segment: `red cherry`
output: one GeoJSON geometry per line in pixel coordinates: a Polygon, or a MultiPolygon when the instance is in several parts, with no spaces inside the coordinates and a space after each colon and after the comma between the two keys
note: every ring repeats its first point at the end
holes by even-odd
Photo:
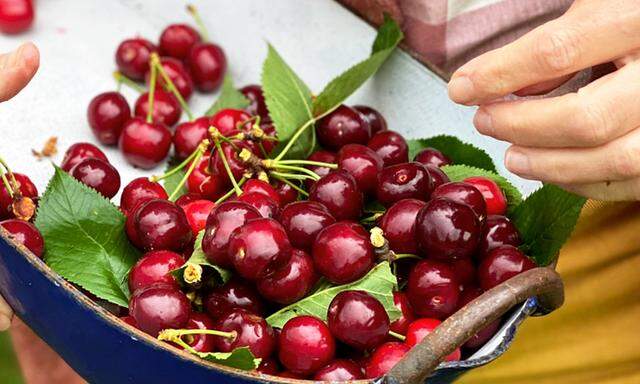
{"type": "Polygon", "coordinates": [[[262,374],[267,375],[276,376],[280,373],[280,368],[278,363],[276,359],[272,357],[267,358],[262,360],[256,371],[262,374]]]}
{"type": "Polygon", "coordinates": [[[264,181],[257,179],[249,179],[242,187],[243,192],[248,194],[254,192],[262,194],[268,197],[275,202],[280,206],[281,204],[280,197],[276,190],[268,183],[264,181]]]}
{"type": "Polygon", "coordinates": [[[486,215],[486,205],[483,197],[479,190],[472,185],[465,182],[451,182],[442,185],[435,189],[431,195],[431,199],[440,198],[445,198],[459,203],[468,205],[473,210],[480,220],[483,220],[486,215]]]}
{"type": "Polygon", "coordinates": [[[383,161],[385,167],[387,166],[404,163],[408,163],[408,145],[403,136],[393,131],[383,131],[374,135],[368,142],[367,146],[377,153],[383,161]]]}
{"type": "MultiPolygon", "coordinates": [[[[162,57],[160,60],[162,67],[169,78],[173,83],[180,94],[186,101],[188,101],[193,92],[193,82],[182,62],[177,59],[170,57],[162,57]]],[[[159,75],[158,78],[158,86],[163,87],[165,84],[163,77],[159,75]]],[[[150,72],[149,70],[145,76],[146,83],[149,84],[150,78],[150,72]]]]}
{"type": "MultiPolygon", "coordinates": [[[[215,348],[216,336],[205,334],[194,334],[184,340],[194,349],[194,350],[201,353],[214,352],[215,348]]],[[[193,312],[184,329],[203,330],[215,330],[216,324],[210,317],[202,313],[193,312]]]]}
{"type": "MultiPolygon", "coordinates": [[[[179,121],[182,111],[180,105],[175,97],[170,93],[156,88],[154,95],[153,110],[152,117],[152,121],[169,126],[173,126],[179,121]]],[[[135,116],[145,120],[147,116],[149,108],[149,92],[145,92],[140,95],[135,102],[134,111],[135,116]]]]}
{"type": "Polygon", "coordinates": [[[387,123],[385,119],[380,112],[370,107],[361,105],[357,105],[352,107],[362,114],[368,122],[371,128],[371,134],[374,135],[379,132],[387,130],[387,123]]]}
{"type": "Polygon", "coordinates": [[[76,143],[70,146],[66,151],[60,166],[64,171],[68,172],[77,164],[83,160],[87,158],[96,158],[108,162],[106,155],[98,148],[93,144],[81,142],[82,143],[76,143]]]}
{"type": "Polygon", "coordinates": [[[429,260],[422,260],[416,264],[410,272],[407,289],[407,295],[414,311],[420,316],[442,319],[446,318],[456,310],[459,297],[459,284],[455,273],[448,264],[429,260]]]}
{"type": "Polygon", "coordinates": [[[401,313],[401,317],[396,320],[390,324],[390,330],[396,333],[404,335],[407,331],[409,324],[415,320],[415,316],[411,307],[411,305],[405,293],[401,292],[394,292],[393,295],[394,303],[395,307],[399,309],[401,313]]]}
{"type": "Polygon", "coordinates": [[[318,279],[313,264],[313,259],[305,252],[298,249],[294,249],[291,254],[291,258],[287,264],[257,282],[257,288],[261,295],[267,299],[278,304],[287,305],[296,302],[308,294],[318,279]]]}
{"type": "Polygon", "coordinates": [[[156,51],[157,49],[154,44],[147,40],[142,38],[135,38],[125,40],[119,45],[116,51],[115,59],[118,69],[126,76],[134,80],[142,81],[149,69],[149,60],[151,53],[156,51]]]}
{"type": "Polygon", "coordinates": [[[161,283],[174,287],[175,289],[179,289],[179,285],[175,278],[170,272],[181,267],[185,263],[185,259],[179,254],[169,251],[159,250],[161,251],[152,251],[145,254],[140,259],[130,270],[128,280],[130,292],[135,292],[136,290],[146,288],[154,284],[161,283]]]}
{"type": "Polygon", "coordinates": [[[415,224],[418,213],[426,204],[424,201],[413,199],[403,199],[392,205],[383,215],[380,222],[380,227],[389,243],[390,249],[397,253],[403,253],[418,254],[418,249],[415,237],[415,224]]]}
{"type": "Polygon", "coordinates": [[[316,125],[316,130],[318,139],[321,145],[326,148],[337,151],[346,144],[359,144],[366,145],[371,136],[371,128],[367,120],[356,110],[345,105],[341,105],[335,110],[320,120],[316,125]]]}
{"type": "Polygon", "coordinates": [[[251,115],[244,111],[239,109],[222,109],[211,117],[211,125],[218,129],[222,135],[228,137],[236,134],[242,130],[243,131],[247,132],[251,130],[251,125],[249,122],[251,115]]]}
{"type": "Polygon", "coordinates": [[[75,165],[70,172],[72,176],[82,183],[94,189],[99,193],[108,199],[110,199],[118,193],[120,186],[120,176],[116,168],[107,162],[94,158],[87,158],[75,165]]]}
{"type": "Polygon", "coordinates": [[[211,92],[217,89],[221,84],[226,71],[227,63],[226,57],[221,47],[215,44],[209,43],[196,43],[189,52],[187,61],[190,73],[194,83],[201,92],[211,92]]]}
{"type": "Polygon", "coordinates": [[[155,337],[164,329],[182,329],[187,323],[191,314],[191,303],[185,294],[173,287],[162,284],[157,284],[136,291],[131,298],[129,308],[131,316],[135,319],[139,329],[155,337]]]}
{"type": "Polygon", "coordinates": [[[215,288],[203,299],[204,306],[209,315],[216,319],[235,309],[243,309],[257,315],[263,315],[264,311],[264,305],[261,298],[252,286],[245,281],[236,280],[232,280],[221,286],[215,288]]]}
{"type": "Polygon", "coordinates": [[[38,229],[32,223],[16,219],[10,219],[0,222],[0,224],[8,233],[8,237],[15,242],[21,244],[31,251],[36,256],[40,258],[42,257],[44,250],[44,241],[38,229]]]}
{"type": "Polygon", "coordinates": [[[184,122],[177,126],[173,137],[173,141],[176,157],[180,159],[185,159],[195,151],[203,140],[208,137],[208,129],[210,125],[210,119],[207,117],[201,117],[192,121],[184,122]]]}
{"type": "Polygon", "coordinates": [[[136,329],[138,328],[136,320],[131,316],[129,315],[121,317],[120,316],[120,320],[132,327],[136,328],[136,329]]]}
{"type": "Polygon", "coordinates": [[[388,342],[383,344],[376,349],[371,356],[365,368],[365,376],[369,379],[374,379],[382,376],[389,372],[404,356],[410,349],[406,344],[398,342],[388,342]]]}
{"type": "Polygon", "coordinates": [[[377,181],[377,176],[383,167],[383,162],[379,155],[369,148],[363,145],[357,144],[347,144],[340,149],[338,153],[337,161],[339,168],[351,174],[356,181],[359,189],[366,194],[371,194],[375,192],[377,181]]]}
{"type": "Polygon", "coordinates": [[[31,0],[4,0],[0,2],[0,32],[8,34],[17,34],[26,31],[33,23],[35,16],[33,4],[31,0]]]}
{"type": "Polygon", "coordinates": [[[203,196],[199,194],[195,193],[186,193],[178,198],[175,202],[179,207],[183,208],[189,203],[194,201],[203,199],[203,196]]]}
{"type": "MultiPolygon", "coordinates": [[[[410,324],[407,331],[405,343],[411,348],[418,344],[430,333],[438,326],[442,323],[439,319],[423,318],[415,321],[410,324]]],[[[458,361],[461,357],[461,350],[458,348],[444,359],[447,361],[458,361]]]]}
{"type": "Polygon", "coordinates": [[[535,263],[515,247],[508,245],[504,245],[491,250],[487,256],[483,259],[478,267],[478,279],[483,290],[488,290],[517,275],[525,271],[532,269],[536,267],[535,263]]]}
{"type": "Polygon", "coordinates": [[[446,173],[440,169],[440,168],[430,164],[426,164],[425,168],[431,177],[434,185],[434,189],[442,185],[450,182],[450,180],[446,173]]]}
{"type": "Polygon", "coordinates": [[[261,122],[260,127],[263,131],[265,137],[260,143],[264,149],[267,154],[271,153],[276,146],[278,145],[277,134],[274,124],[271,122],[261,122]],[[267,137],[271,139],[277,139],[275,140],[266,140],[267,137]]]}
{"type": "Polygon", "coordinates": [[[162,56],[169,56],[181,60],[186,59],[193,46],[201,40],[199,33],[193,28],[185,24],[171,24],[164,29],[161,34],[159,40],[159,49],[162,56]]]}
{"type": "Polygon", "coordinates": [[[281,205],[284,206],[290,203],[294,202],[298,199],[299,193],[298,191],[288,184],[279,180],[275,180],[274,185],[275,190],[280,198],[281,205]]]}
{"type": "Polygon", "coordinates": [[[203,198],[214,201],[218,199],[225,194],[230,184],[230,182],[226,174],[214,174],[211,169],[211,163],[210,156],[206,153],[200,160],[198,164],[193,171],[188,177],[187,182],[187,188],[191,193],[195,193],[203,198]]]}
{"type": "Polygon", "coordinates": [[[87,119],[92,130],[97,139],[104,145],[116,145],[124,124],[131,118],[131,111],[127,101],[119,92],[106,92],[98,95],[93,98],[90,103],[87,110],[87,119]]]}
{"type": "Polygon", "coordinates": [[[247,193],[245,192],[235,198],[235,200],[239,201],[244,202],[256,208],[260,213],[262,217],[269,218],[274,218],[278,216],[279,209],[277,201],[276,202],[266,195],[258,192],[251,192],[247,193]]]}
{"type": "Polygon", "coordinates": [[[424,166],[419,163],[412,162],[389,166],[383,169],[378,175],[376,192],[376,196],[379,202],[386,206],[390,206],[397,201],[408,198],[412,198],[425,201],[429,199],[433,189],[433,181],[424,166]]]}
{"type": "Polygon", "coordinates": [[[199,232],[205,229],[206,222],[209,215],[215,206],[214,202],[207,200],[197,200],[192,202],[191,202],[182,207],[186,215],[188,222],[193,232],[195,238],[199,232]]]}
{"type": "Polygon", "coordinates": [[[278,352],[280,361],[287,369],[296,374],[303,375],[310,375],[319,370],[333,360],[335,353],[335,341],[327,325],[320,319],[310,316],[300,316],[291,319],[283,326],[279,339],[279,345],[278,352]]]}
{"type": "Polygon", "coordinates": [[[503,245],[511,245],[516,247],[520,245],[520,236],[518,231],[514,224],[505,216],[493,215],[489,215],[485,220],[478,248],[478,255],[481,259],[493,249],[503,245]]]}
{"type": "MultiPolygon", "coordinates": [[[[38,197],[38,191],[36,187],[26,175],[19,173],[13,172],[13,175],[17,184],[18,189],[23,197],[34,199],[38,197]]],[[[13,217],[13,212],[11,207],[13,203],[13,199],[7,190],[5,184],[0,182],[0,218],[8,218],[13,217]]],[[[13,188],[13,181],[9,174],[5,173],[4,175],[10,182],[13,188]]]]}
{"type": "MultiPolygon", "coordinates": [[[[239,152],[243,149],[251,149],[245,141],[234,140],[232,146],[229,142],[224,142],[221,144],[222,152],[226,159],[232,174],[236,180],[239,180],[247,170],[247,165],[243,160],[239,158],[239,152]]],[[[220,150],[215,152],[211,160],[212,170],[219,175],[228,178],[228,175],[220,154],[220,150]]]]}
{"type": "MultiPolygon", "coordinates": [[[[331,152],[324,150],[319,150],[309,155],[308,160],[319,162],[330,163],[337,163],[337,153],[331,152]]],[[[309,165],[306,167],[318,175],[318,176],[323,177],[330,173],[332,170],[331,168],[318,166],[314,165],[309,165]]],[[[309,191],[315,182],[311,180],[306,180],[305,184],[309,191]]]]}
{"type": "Polygon", "coordinates": [[[360,217],[363,207],[363,194],[359,189],[355,179],[349,173],[339,170],[330,173],[315,182],[310,191],[309,200],[318,202],[324,205],[336,220],[356,220],[360,217]]]}
{"type": "Polygon", "coordinates": [[[461,289],[465,287],[475,285],[476,283],[476,269],[473,261],[469,258],[460,258],[462,259],[457,259],[450,262],[450,265],[454,271],[457,277],[458,282],[460,283],[461,289]]]}
{"type": "Polygon", "coordinates": [[[192,233],[185,214],[182,209],[170,201],[155,199],[142,204],[136,211],[135,218],[135,227],[142,243],[145,249],[150,250],[161,250],[159,249],[179,251],[192,241],[192,233]]]}
{"type": "Polygon", "coordinates": [[[272,354],[276,347],[276,339],[273,330],[262,317],[252,313],[243,309],[234,309],[219,319],[217,327],[219,331],[228,332],[236,332],[236,336],[233,338],[216,337],[216,345],[218,350],[222,352],[230,352],[237,348],[248,347],[255,356],[259,358],[267,358],[272,354]]]}
{"type": "Polygon", "coordinates": [[[144,247],[137,230],[135,222],[136,212],[142,204],[141,203],[133,210],[127,215],[125,225],[125,231],[129,240],[135,247],[139,249],[143,249],[144,247]]]}
{"type": "Polygon", "coordinates": [[[311,201],[299,201],[287,205],[282,211],[280,215],[279,220],[287,232],[291,242],[294,247],[310,251],[314,241],[321,230],[331,224],[335,223],[335,220],[328,211],[322,204],[311,201]]]}
{"type": "Polygon", "coordinates": [[[482,194],[486,203],[487,211],[487,215],[505,215],[507,211],[507,200],[503,192],[496,182],[486,177],[471,177],[464,180],[465,182],[470,184],[477,188],[482,194]]]}
{"type": "Polygon", "coordinates": [[[252,84],[253,85],[248,85],[240,89],[240,92],[250,101],[250,105],[246,108],[246,112],[253,116],[260,116],[262,120],[270,120],[269,114],[264,98],[263,92],[261,86],[252,84]]]}
{"type": "Polygon", "coordinates": [[[414,161],[421,163],[425,165],[432,165],[437,167],[441,167],[447,165],[452,164],[452,161],[448,157],[438,150],[434,148],[425,148],[418,153],[414,158],[414,161]]]}
{"type": "Polygon", "coordinates": [[[342,382],[356,380],[360,380],[364,378],[362,371],[359,365],[350,360],[339,359],[332,362],[318,371],[314,376],[312,380],[319,381],[342,382]]]}
{"type": "Polygon", "coordinates": [[[164,160],[168,154],[171,147],[171,134],[169,130],[165,125],[156,123],[149,123],[138,117],[130,119],[125,125],[119,141],[119,146],[125,158],[130,164],[143,169],[149,169],[154,167],[164,160]]]}
{"type": "Polygon", "coordinates": [[[121,197],[120,208],[125,215],[129,215],[138,206],[143,203],[153,199],[168,199],[168,195],[163,186],[156,182],[151,181],[145,177],[141,177],[133,180],[123,189],[121,197]]]}

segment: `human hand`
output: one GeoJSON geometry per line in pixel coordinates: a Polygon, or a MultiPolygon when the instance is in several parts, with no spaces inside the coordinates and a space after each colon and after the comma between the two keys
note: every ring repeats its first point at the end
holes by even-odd
{"type": "Polygon", "coordinates": [[[455,72],[449,84],[449,95],[453,101],[468,105],[480,105],[473,122],[480,133],[512,143],[505,156],[505,165],[511,171],[523,177],[557,184],[572,192],[603,200],[640,200],[640,44],[640,0],[576,0],[570,9],[561,17],[539,27],[512,43],[473,59],[455,72]],[[576,92],[556,97],[527,100],[505,101],[500,99],[512,93],[531,94],[551,90],[564,82],[576,72],[595,65],[614,61],[618,70],[595,81],[576,92]]]}

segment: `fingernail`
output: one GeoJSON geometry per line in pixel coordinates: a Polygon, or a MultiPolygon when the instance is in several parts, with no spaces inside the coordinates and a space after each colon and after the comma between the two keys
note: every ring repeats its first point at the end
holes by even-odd
{"type": "Polygon", "coordinates": [[[505,165],[511,172],[522,175],[526,175],[530,174],[531,170],[530,161],[527,155],[516,149],[510,148],[507,152],[505,156],[505,165]]]}
{"type": "Polygon", "coordinates": [[[480,108],[476,113],[474,117],[473,123],[477,130],[482,134],[492,136],[493,134],[493,120],[491,115],[484,109],[480,108]]]}
{"type": "Polygon", "coordinates": [[[448,85],[448,91],[450,99],[455,102],[464,104],[471,103],[474,98],[475,88],[473,83],[467,75],[462,75],[451,79],[448,85]]]}

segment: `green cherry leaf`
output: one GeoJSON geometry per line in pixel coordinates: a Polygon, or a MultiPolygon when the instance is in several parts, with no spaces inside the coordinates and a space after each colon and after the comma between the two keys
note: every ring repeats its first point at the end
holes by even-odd
{"type": "Polygon", "coordinates": [[[185,268],[190,264],[196,264],[201,266],[204,268],[209,268],[216,272],[219,283],[223,284],[229,281],[232,276],[231,272],[209,262],[202,248],[202,241],[204,237],[205,231],[203,230],[198,233],[195,242],[194,250],[191,256],[184,265],[172,272],[175,277],[180,281],[183,281],[183,276],[185,268]]]}
{"type": "Polygon", "coordinates": [[[205,360],[218,364],[247,371],[256,369],[261,364],[261,359],[255,357],[248,347],[235,348],[232,352],[224,353],[226,352],[220,352],[198,353],[197,356],[205,360]]]}
{"type": "MultiPolygon", "coordinates": [[[[186,168],[184,168],[162,180],[164,187],[168,194],[170,194],[177,188],[180,183],[182,179],[186,174],[186,168]]],[[[182,162],[173,156],[168,162],[165,172],[169,171],[182,162]]],[[[182,196],[188,193],[188,190],[184,184],[180,189],[178,193],[174,196],[172,200],[175,201],[182,196]]]]}
{"type": "Polygon", "coordinates": [[[483,169],[494,172],[497,172],[496,168],[492,159],[485,151],[471,144],[462,141],[456,137],[447,135],[441,135],[430,138],[424,139],[415,139],[407,140],[409,148],[409,156],[412,160],[423,148],[431,147],[437,149],[452,160],[454,164],[461,164],[483,169]]]}

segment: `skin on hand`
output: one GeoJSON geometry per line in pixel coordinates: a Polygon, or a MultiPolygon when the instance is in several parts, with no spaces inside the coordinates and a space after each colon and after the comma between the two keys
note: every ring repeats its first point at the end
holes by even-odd
{"type": "Polygon", "coordinates": [[[505,164],[509,170],[523,177],[557,184],[575,193],[602,200],[640,200],[640,110],[638,102],[640,95],[640,2],[636,0],[619,0],[614,8],[608,0],[577,0],[563,16],[539,27],[512,43],[473,59],[455,72],[449,84],[449,96],[457,103],[480,106],[474,118],[474,124],[479,132],[513,144],[506,153],[505,164]],[[510,94],[525,95],[544,93],[562,84],[578,71],[606,62],[614,62],[618,70],[593,82],[574,93],[541,99],[505,101],[504,97],[510,94]]]}
{"type": "Polygon", "coordinates": [[[0,332],[6,331],[10,326],[13,315],[13,311],[2,297],[0,295],[0,332]]]}

